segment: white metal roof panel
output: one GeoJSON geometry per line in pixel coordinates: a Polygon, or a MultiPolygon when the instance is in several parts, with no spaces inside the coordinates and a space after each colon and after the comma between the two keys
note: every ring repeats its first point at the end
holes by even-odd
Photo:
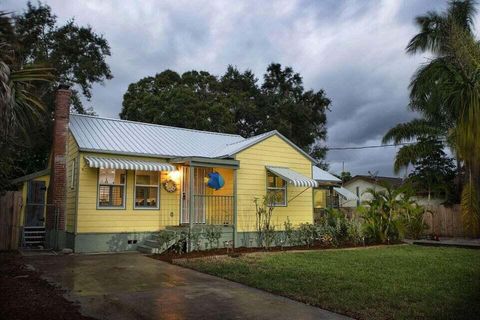
{"type": "Polygon", "coordinates": [[[334,187],[333,189],[344,198],[346,199],[344,200],[358,200],[358,197],[353,193],[349,190],[343,187],[334,187]]]}
{"type": "Polygon", "coordinates": [[[218,133],[158,125],[115,119],[102,118],[98,117],[73,114],[70,117],[70,129],[81,150],[86,151],[152,156],[159,157],[211,157],[215,150],[220,150],[233,143],[246,140],[239,135],[218,133]]]}
{"type": "Polygon", "coordinates": [[[324,170],[323,170],[316,166],[313,166],[313,179],[314,179],[321,182],[336,182],[340,183],[341,181],[342,180],[338,178],[324,170]]]}
{"type": "Polygon", "coordinates": [[[266,169],[282,178],[289,183],[297,187],[317,187],[318,184],[316,180],[312,179],[301,174],[291,169],[283,167],[279,167],[267,166],[266,169]]]}

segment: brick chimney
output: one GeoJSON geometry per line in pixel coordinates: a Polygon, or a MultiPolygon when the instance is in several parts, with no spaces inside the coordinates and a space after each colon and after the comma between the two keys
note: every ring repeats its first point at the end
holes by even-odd
{"type": "MultiPolygon", "coordinates": [[[[48,202],[49,206],[47,211],[46,222],[46,230],[57,230],[61,231],[65,230],[65,214],[67,186],[67,158],[68,128],[71,97],[72,92],[67,85],[60,85],[56,92],[54,110],[53,136],[51,154],[51,170],[49,187],[48,192],[48,202]]],[[[50,239],[50,245],[58,247],[58,233],[50,234],[56,239],[54,244],[50,239]]]]}

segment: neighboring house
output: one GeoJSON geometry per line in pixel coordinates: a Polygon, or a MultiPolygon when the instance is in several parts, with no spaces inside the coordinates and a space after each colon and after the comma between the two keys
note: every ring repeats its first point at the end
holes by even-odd
{"type": "MultiPolygon", "coordinates": [[[[273,223],[280,229],[288,218],[294,225],[313,222],[312,190],[320,184],[312,178],[314,159],[278,132],[273,131],[246,139],[238,135],[202,131],[90,116],[69,114],[70,90],[57,91],[51,164],[48,170],[14,180],[23,189],[25,218],[24,229],[28,232],[26,242],[44,241],[41,237],[45,233],[47,247],[72,249],[76,252],[93,252],[133,250],[140,246],[148,251],[155,235],[164,230],[171,229],[192,231],[196,226],[217,225],[223,228],[222,243],[231,242],[235,247],[252,245],[256,224],[255,198],[262,199],[267,193],[275,196],[273,223]]],[[[326,185],[338,181],[333,181],[323,181],[326,185]]]]}
{"type": "MultiPolygon", "coordinates": [[[[343,206],[346,207],[356,207],[364,201],[371,200],[371,194],[365,192],[369,189],[374,189],[379,192],[386,189],[382,186],[386,184],[396,188],[401,187],[404,181],[402,178],[379,176],[375,177],[364,175],[355,175],[352,179],[345,183],[343,187],[358,197],[358,200],[351,198],[350,200],[346,200],[343,206]]],[[[435,198],[428,199],[428,197],[421,195],[417,195],[412,197],[419,205],[427,207],[428,206],[436,206],[445,202],[445,199],[435,198]]]]}
{"type": "Polygon", "coordinates": [[[358,199],[346,201],[344,204],[345,207],[356,207],[360,205],[363,201],[371,200],[371,195],[365,191],[369,189],[374,189],[378,191],[385,190],[385,188],[381,185],[388,184],[395,188],[400,187],[404,181],[400,178],[379,176],[375,177],[363,175],[356,175],[350,180],[344,183],[343,187],[358,197],[358,199]]]}

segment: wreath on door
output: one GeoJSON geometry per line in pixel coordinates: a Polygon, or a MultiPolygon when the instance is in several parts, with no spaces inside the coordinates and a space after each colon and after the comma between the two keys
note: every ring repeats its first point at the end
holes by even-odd
{"type": "Polygon", "coordinates": [[[170,179],[163,182],[163,186],[166,191],[170,193],[172,193],[176,191],[177,190],[177,186],[175,182],[176,181],[174,181],[170,179]]]}

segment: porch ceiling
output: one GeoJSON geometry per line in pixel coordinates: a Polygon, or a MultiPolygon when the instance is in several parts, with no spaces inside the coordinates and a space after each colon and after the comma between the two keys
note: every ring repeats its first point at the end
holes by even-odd
{"type": "Polygon", "coordinates": [[[240,163],[238,160],[230,159],[211,158],[195,157],[183,157],[181,158],[177,158],[170,160],[170,163],[177,164],[187,164],[193,167],[220,167],[236,169],[240,167],[240,163]]]}

